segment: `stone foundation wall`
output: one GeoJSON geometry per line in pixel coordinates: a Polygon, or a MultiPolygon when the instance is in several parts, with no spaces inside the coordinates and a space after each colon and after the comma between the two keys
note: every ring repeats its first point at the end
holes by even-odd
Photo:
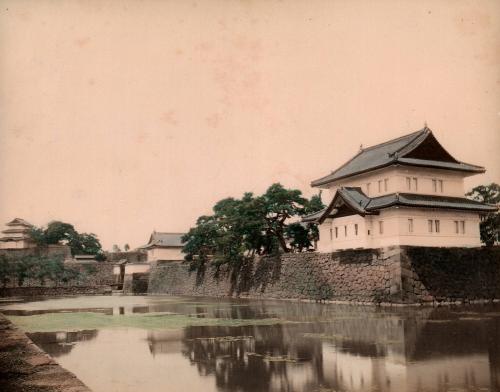
{"type": "Polygon", "coordinates": [[[457,302],[480,300],[500,299],[500,247],[488,248],[442,248],[420,247],[403,247],[401,255],[402,298],[404,302],[436,301],[441,302],[457,302]]]}
{"type": "Polygon", "coordinates": [[[123,285],[123,294],[146,294],[148,291],[149,273],[134,273],[125,275],[123,285]]]}
{"type": "Polygon", "coordinates": [[[237,277],[226,270],[221,270],[217,275],[209,268],[203,273],[189,272],[187,264],[176,262],[154,266],[150,272],[149,293],[154,294],[217,296],[244,296],[268,298],[300,299],[380,303],[415,303],[440,301],[460,301],[500,298],[500,248],[483,249],[404,247],[388,247],[390,248],[343,251],[328,253],[311,253],[285,254],[278,258],[268,257],[257,259],[242,268],[237,277]]]}

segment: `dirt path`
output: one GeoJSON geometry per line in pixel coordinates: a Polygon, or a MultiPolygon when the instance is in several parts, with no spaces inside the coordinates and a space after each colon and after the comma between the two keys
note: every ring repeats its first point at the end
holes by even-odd
{"type": "Polygon", "coordinates": [[[34,392],[57,392],[61,391],[70,392],[91,392],[91,390],[71,373],[63,368],[47,354],[35,345],[20,329],[15,326],[0,313],[0,391],[5,392],[15,392],[19,391],[34,392]]]}

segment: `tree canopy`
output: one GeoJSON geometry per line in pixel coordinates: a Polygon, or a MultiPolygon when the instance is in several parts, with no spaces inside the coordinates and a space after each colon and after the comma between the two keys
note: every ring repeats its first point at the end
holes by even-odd
{"type": "Polygon", "coordinates": [[[104,260],[104,254],[99,240],[95,234],[91,233],[78,233],[72,224],[59,221],[53,221],[48,224],[46,228],[42,227],[33,227],[30,232],[31,238],[40,246],[55,244],[66,244],[70,247],[72,255],[81,254],[95,255],[97,260],[104,260]]]}
{"type": "Polygon", "coordinates": [[[185,258],[189,263],[192,270],[200,270],[210,258],[216,268],[226,264],[233,269],[238,269],[245,260],[256,255],[261,255],[286,252],[310,250],[317,239],[317,229],[315,224],[304,224],[297,221],[300,217],[317,211],[324,208],[320,196],[313,196],[310,201],[303,197],[300,190],[286,189],[281,184],[277,183],[270,186],[262,196],[256,196],[252,193],[245,193],[241,199],[227,198],[216,203],[213,208],[213,215],[199,217],[195,225],[183,238],[185,258]]]}
{"type": "MultiPolygon", "coordinates": [[[[481,241],[487,246],[492,246],[500,240],[500,214],[498,211],[492,212],[483,217],[480,224],[480,233],[481,241]]],[[[500,185],[494,183],[487,185],[479,185],[466,194],[467,197],[485,203],[496,205],[498,206],[500,202],[500,185]]]]}

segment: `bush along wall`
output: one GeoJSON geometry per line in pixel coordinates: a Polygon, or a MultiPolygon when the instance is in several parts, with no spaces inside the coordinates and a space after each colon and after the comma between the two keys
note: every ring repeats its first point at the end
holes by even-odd
{"type": "Polygon", "coordinates": [[[330,253],[304,253],[284,254],[278,257],[257,258],[244,267],[236,279],[224,268],[217,275],[209,266],[202,275],[188,271],[188,266],[180,262],[167,263],[153,267],[150,274],[148,292],[152,294],[256,297],[265,298],[298,299],[369,303],[418,303],[500,299],[500,249],[427,248],[419,247],[391,247],[382,249],[353,250],[330,253]]]}

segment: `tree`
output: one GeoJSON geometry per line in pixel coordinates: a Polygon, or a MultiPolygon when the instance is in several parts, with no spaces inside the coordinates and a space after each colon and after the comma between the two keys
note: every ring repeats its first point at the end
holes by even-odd
{"type": "Polygon", "coordinates": [[[54,244],[66,244],[70,247],[72,255],[79,254],[83,254],[96,255],[96,260],[100,261],[105,259],[100,242],[95,234],[91,233],[78,233],[71,224],[59,221],[52,221],[47,226],[47,228],[39,227],[33,227],[30,232],[30,235],[37,245],[44,246],[54,244]]]}
{"type": "Polygon", "coordinates": [[[117,252],[121,252],[121,251],[120,247],[116,244],[114,244],[112,248],[112,251],[116,253],[117,252]]]}
{"type": "Polygon", "coordinates": [[[51,221],[48,225],[45,231],[45,240],[47,244],[58,244],[64,241],[69,241],[77,235],[77,233],[73,225],[64,222],[58,221],[51,221]]]}
{"type": "Polygon", "coordinates": [[[130,250],[130,247],[128,243],[127,242],[124,246],[124,251],[127,252],[130,250]]]}
{"type": "Polygon", "coordinates": [[[285,238],[285,232],[286,220],[295,216],[303,215],[307,200],[303,198],[300,190],[294,190],[286,189],[279,183],[272,184],[262,197],[265,206],[266,234],[269,236],[274,236],[278,242],[283,252],[288,252],[290,251],[285,238]]]}
{"type": "Polygon", "coordinates": [[[304,225],[297,222],[290,224],[290,220],[297,219],[304,214],[315,212],[324,207],[319,196],[315,196],[310,200],[303,198],[300,190],[286,189],[280,184],[274,184],[261,196],[256,196],[252,193],[245,193],[241,199],[227,198],[216,203],[213,208],[213,215],[200,217],[197,221],[196,227],[192,228],[183,238],[184,246],[185,260],[190,263],[190,269],[200,271],[209,259],[216,269],[223,265],[228,265],[232,271],[239,271],[246,261],[252,259],[254,255],[267,255],[281,252],[302,251],[311,247],[312,243],[317,237],[317,229],[315,224],[304,225]]]}
{"type": "Polygon", "coordinates": [[[183,251],[186,255],[185,260],[190,263],[190,271],[203,269],[210,256],[214,254],[217,248],[218,232],[219,228],[213,216],[202,216],[198,218],[195,227],[190,229],[182,238],[183,244],[184,242],[183,251]]]}
{"type": "Polygon", "coordinates": [[[11,258],[8,257],[4,255],[0,255],[0,281],[3,287],[4,287],[8,286],[6,285],[11,282],[14,274],[14,266],[12,262],[11,258]]]}
{"type": "MultiPolygon", "coordinates": [[[[500,213],[497,211],[489,213],[482,218],[480,225],[480,233],[481,241],[487,246],[492,246],[499,241],[500,235],[500,213]]],[[[500,185],[494,183],[487,185],[481,185],[474,188],[465,195],[468,197],[477,201],[498,206],[500,202],[500,185]]]]}

